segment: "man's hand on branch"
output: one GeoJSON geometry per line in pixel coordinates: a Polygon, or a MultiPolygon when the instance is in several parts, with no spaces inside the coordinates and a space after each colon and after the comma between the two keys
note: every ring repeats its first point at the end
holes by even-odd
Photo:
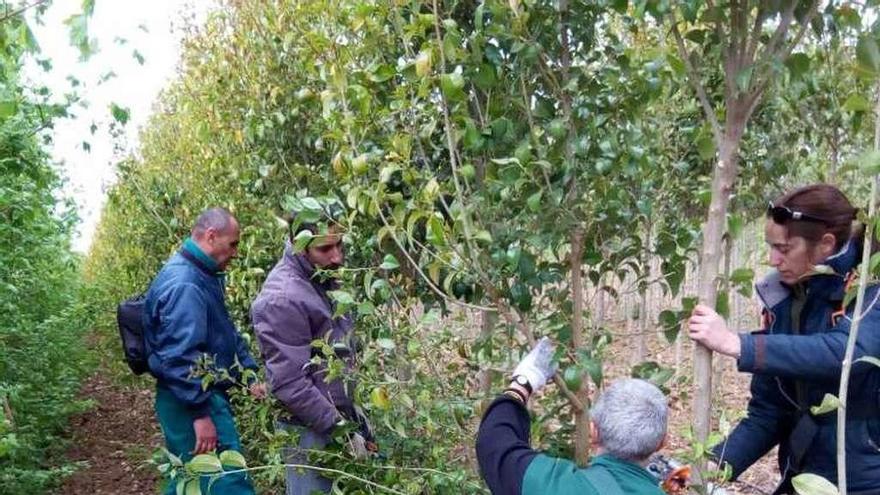
{"type": "Polygon", "coordinates": [[[688,321],[689,337],[709,349],[731,357],[739,358],[741,351],[741,341],[737,334],[729,330],[725,321],[716,311],[706,305],[696,305],[688,321]]]}
{"type": "Polygon", "coordinates": [[[556,365],[553,361],[555,346],[549,338],[544,337],[537,342],[533,349],[522,359],[513,372],[514,377],[524,377],[531,388],[530,393],[534,393],[543,387],[556,371],[556,365]]]}

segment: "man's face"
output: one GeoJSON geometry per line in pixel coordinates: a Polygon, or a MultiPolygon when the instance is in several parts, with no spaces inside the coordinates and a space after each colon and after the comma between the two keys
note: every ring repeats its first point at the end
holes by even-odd
{"type": "Polygon", "coordinates": [[[344,253],[342,241],[342,236],[336,228],[331,227],[327,234],[318,234],[311,242],[305,253],[307,259],[316,267],[323,270],[335,270],[341,267],[344,261],[344,253]]]}
{"type": "Polygon", "coordinates": [[[237,255],[240,236],[240,229],[237,221],[232,219],[230,225],[222,231],[212,229],[208,229],[205,235],[205,242],[208,248],[206,253],[216,261],[220,270],[226,270],[229,264],[237,255]]]}
{"type": "Polygon", "coordinates": [[[788,284],[796,283],[801,277],[809,272],[814,267],[815,249],[802,237],[788,235],[788,228],[784,225],[778,224],[771,219],[767,219],[765,227],[765,239],[769,247],[769,263],[779,271],[782,281],[788,284]]]}

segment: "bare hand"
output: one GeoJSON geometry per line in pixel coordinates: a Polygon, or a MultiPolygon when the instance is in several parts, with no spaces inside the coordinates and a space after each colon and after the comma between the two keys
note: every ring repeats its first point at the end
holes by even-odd
{"type": "Polygon", "coordinates": [[[259,400],[264,400],[267,396],[267,387],[266,383],[262,382],[253,382],[249,387],[249,391],[251,395],[255,398],[259,400]]]}
{"type": "Polygon", "coordinates": [[[689,337],[709,349],[725,355],[738,358],[741,351],[741,344],[739,336],[729,330],[725,321],[716,311],[706,305],[696,305],[688,321],[689,337]]]}
{"type": "Polygon", "coordinates": [[[210,416],[205,416],[193,420],[193,427],[196,435],[195,448],[191,453],[195,455],[207,453],[216,449],[217,445],[217,432],[214,424],[210,416]]]}

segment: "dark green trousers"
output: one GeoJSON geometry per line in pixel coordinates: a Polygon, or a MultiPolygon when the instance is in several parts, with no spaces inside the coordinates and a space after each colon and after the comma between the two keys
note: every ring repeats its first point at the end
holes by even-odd
{"type": "MultiPolygon", "coordinates": [[[[191,453],[195,445],[195,433],[193,427],[194,418],[190,410],[167,389],[157,385],[155,407],[157,416],[166,441],[166,448],[186,462],[193,457],[191,453]]],[[[210,401],[210,416],[217,430],[218,440],[217,453],[227,450],[235,450],[241,452],[241,444],[228,399],[221,392],[213,392],[210,401]]],[[[219,477],[212,484],[208,476],[202,477],[201,483],[202,494],[219,495],[251,495],[255,493],[249,478],[243,472],[219,477]]],[[[176,486],[170,483],[165,491],[165,495],[176,495],[176,486]]],[[[237,468],[229,467],[230,471],[237,468]]]]}

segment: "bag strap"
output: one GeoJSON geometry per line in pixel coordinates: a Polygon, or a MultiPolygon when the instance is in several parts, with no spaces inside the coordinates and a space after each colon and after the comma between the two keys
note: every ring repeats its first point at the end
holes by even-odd
{"type": "Polygon", "coordinates": [[[622,489],[616,480],[612,475],[608,469],[603,466],[592,466],[581,471],[586,477],[590,484],[592,484],[598,493],[605,495],[625,495],[622,489]]]}

